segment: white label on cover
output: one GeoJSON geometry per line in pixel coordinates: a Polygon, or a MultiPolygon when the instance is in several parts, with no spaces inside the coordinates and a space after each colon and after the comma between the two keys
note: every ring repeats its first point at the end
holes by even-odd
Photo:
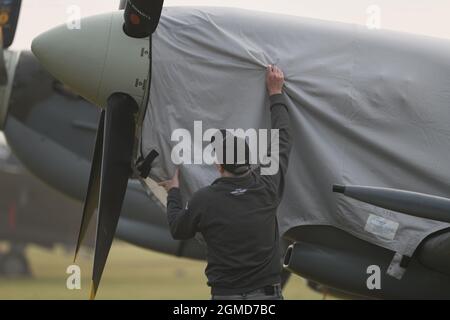
{"type": "Polygon", "coordinates": [[[364,229],[368,232],[386,239],[392,240],[394,239],[399,226],[399,223],[384,218],[376,215],[370,214],[364,229]]]}

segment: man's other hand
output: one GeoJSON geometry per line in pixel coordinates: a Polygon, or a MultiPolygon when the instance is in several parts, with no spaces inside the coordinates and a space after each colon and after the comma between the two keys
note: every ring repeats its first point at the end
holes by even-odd
{"type": "Polygon", "coordinates": [[[270,96],[282,93],[284,84],[284,75],[280,68],[277,68],[279,67],[273,65],[269,65],[267,68],[266,82],[268,91],[270,96]]]}
{"type": "Polygon", "coordinates": [[[164,188],[167,192],[173,188],[179,188],[179,168],[177,168],[173,177],[172,178],[172,179],[165,181],[159,183],[158,185],[164,188]]]}

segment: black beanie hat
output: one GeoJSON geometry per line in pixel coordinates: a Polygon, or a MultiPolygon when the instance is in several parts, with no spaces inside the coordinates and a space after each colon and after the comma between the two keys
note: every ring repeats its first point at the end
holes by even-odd
{"type": "Polygon", "coordinates": [[[220,130],[212,137],[211,142],[215,151],[217,159],[224,169],[229,172],[236,175],[241,175],[247,173],[250,169],[250,150],[248,145],[245,139],[236,136],[232,134],[228,131],[224,129],[220,130]],[[233,153],[233,159],[229,159],[232,161],[227,161],[227,155],[233,153]],[[221,147],[219,141],[222,141],[222,145],[221,147]]]}

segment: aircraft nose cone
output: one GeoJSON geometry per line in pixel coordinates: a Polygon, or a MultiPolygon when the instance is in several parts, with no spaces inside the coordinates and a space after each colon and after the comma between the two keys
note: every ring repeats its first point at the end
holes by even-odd
{"type": "Polygon", "coordinates": [[[112,17],[112,13],[103,15],[82,19],[80,25],[80,29],[71,29],[66,25],[62,25],[52,29],[42,34],[35,39],[32,44],[32,51],[44,67],[56,78],[70,87],[81,96],[95,104],[100,105],[104,102],[99,101],[99,91],[103,75],[104,64],[108,50],[112,17]]]}

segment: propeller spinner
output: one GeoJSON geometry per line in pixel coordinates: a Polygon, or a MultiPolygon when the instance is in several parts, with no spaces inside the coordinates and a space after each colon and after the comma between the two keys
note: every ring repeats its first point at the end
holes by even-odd
{"type": "Polygon", "coordinates": [[[90,177],[77,246],[75,258],[92,217],[98,207],[98,219],[91,294],[91,298],[95,297],[117,226],[128,181],[132,173],[133,152],[136,141],[136,121],[140,110],[144,111],[149,92],[151,42],[148,37],[156,30],[161,14],[164,0],[126,0],[125,11],[100,15],[83,19],[79,30],[69,30],[65,25],[57,27],[37,37],[32,43],[32,51],[48,71],[83,97],[102,108],[90,177]]]}

